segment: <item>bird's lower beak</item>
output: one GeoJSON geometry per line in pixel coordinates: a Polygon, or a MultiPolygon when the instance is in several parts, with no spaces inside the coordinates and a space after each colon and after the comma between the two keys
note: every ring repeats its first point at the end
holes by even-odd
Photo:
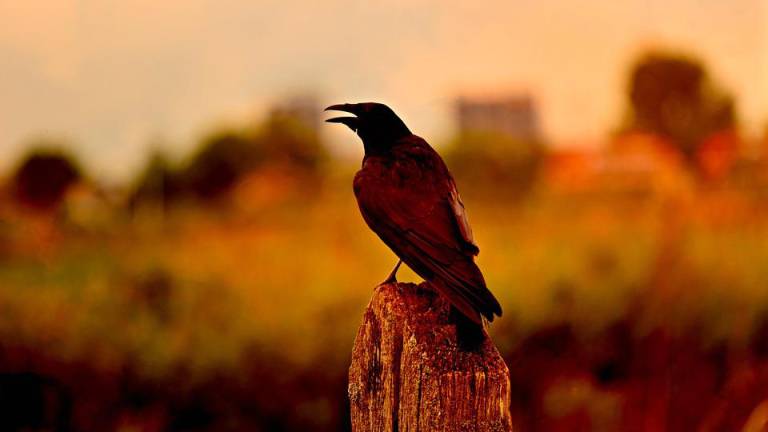
{"type": "MultiPolygon", "coordinates": [[[[339,123],[344,124],[352,130],[356,132],[358,128],[358,124],[359,120],[357,117],[352,117],[345,116],[341,117],[336,117],[325,120],[326,122],[333,123],[339,123]]],[[[325,111],[341,111],[346,112],[357,115],[358,111],[356,104],[336,104],[325,108],[325,111]]]]}
{"type": "Polygon", "coordinates": [[[358,123],[359,119],[356,117],[334,117],[336,118],[331,118],[324,121],[331,123],[339,123],[344,124],[348,127],[353,131],[356,132],[358,128],[358,123]]]}

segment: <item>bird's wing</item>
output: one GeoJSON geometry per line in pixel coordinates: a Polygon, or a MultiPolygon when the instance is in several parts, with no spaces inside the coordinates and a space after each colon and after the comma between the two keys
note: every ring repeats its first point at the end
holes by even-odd
{"type": "Polygon", "coordinates": [[[479,248],[474,241],[473,233],[466,214],[465,208],[454,182],[451,179],[450,186],[450,193],[449,200],[455,221],[464,243],[465,250],[475,256],[479,254],[479,248]]]}
{"type": "Polygon", "coordinates": [[[381,181],[380,176],[374,175],[366,180],[356,179],[355,190],[361,212],[368,225],[404,262],[421,276],[428,280],[439,279],[439,288],[458,309],[477,322],[481,322],[480,313],[492,322],[494,314],[501,315],[501,309],[497,301],[486,287],[483,277],[472,258],[477,248],[471,241],[471,232],[457,194],[455,200],[452,193],[438,186],[431,187],[429,182],[424,182],[418,187],[402,187],[395,182],[381,181]],[[467,243],[475,249],[468,252],[467,243]]]}

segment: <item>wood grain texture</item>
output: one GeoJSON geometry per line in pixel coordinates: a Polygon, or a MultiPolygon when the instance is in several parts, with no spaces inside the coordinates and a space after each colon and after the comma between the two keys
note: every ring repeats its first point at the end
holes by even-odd
{"type": "Polygon", "coordinates": [[[455,326],[449,322],[449,304],[430,290],[426,284],[421,285],[398,283],[378,286],[366,311],[354,345],[350,370],[348,391],[351,409],[352,431],[357,432],[412,431],[428,432],[435,431],[512,431],[512,424],[509,410],[510,400],[509,369],[488,337],[478,352],[466,352],[457,348],[455,326]]]}

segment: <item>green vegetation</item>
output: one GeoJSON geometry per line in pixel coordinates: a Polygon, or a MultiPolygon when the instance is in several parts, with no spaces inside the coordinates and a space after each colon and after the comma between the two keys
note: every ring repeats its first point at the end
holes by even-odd
{"type": "MultiPolygon", "coordinates": [[[[308,416],[283,421],[307,427],[311,419],[336,419],[340,393],[304,394],[290,387],[308,379],[306,374],[343,383],[349,348],[372,288],[384,277],[396,258],[366,228],[359,216],[345,175],[338,175],[311,201],[298,191],[289,192],[279,205],[231,210],[183,206],[170,209],[163,221],[148,225],[119,217],[110,233],[89,236],[63,227],[52,241],[36,245],[33,231],[16,238],[13,248],[18,248],[0,269],[0,337],[6,346],[36,350],[48,361],[87,365],[108,374],[128,368],[143,380],[171,385],[182,370],[186,385],[204,384],[224,376],[234,379],[252,369],[282,366],[272,385],[285,385],[280,416],[305,403],[308,416]]],[[[679,333],[694,325],[709,342],[742,340],[761,312],[768,310],[768,296],[762,288],[768,280],[764,263],[768,258],[768,223],[746,211],[725,225],[703,218],[685,229],[672,265],[658,257],[664,255],[667,209],[657,197],[638,201],[564,197],[541,194],[516,205],[488,200],[468,188],[465,198],[482,252],[478,259],[491,287],[502,303],[506,315],[491,328],[495,341],[505,354],[514,350],[526,336],[538,328],[566,318],[583,338],[600,333],[642,303],[644,319],[679,333]],[[666,293],[658,275],[673,283],[674,292],[666,293]]],[[[711,199],[703,196],[687,210],[695,212],[709,207],[711,199]]],[[[400,279],[418,280],[410,271],[403,271],[400,279]]],[[[14,227],[30,222],[16,219],[14,227]]]]}
{"type": "Polygon", "coordinates": [[[75,161],[62,150],[64,144],[48,140],[31,143],[31,149],[15,169],[12,180],[12,185],[16,199],[25,206],[44,210],[54,208],[61,202],[68,188],[77,182],[81,176],[81,172],[75,161]]]}

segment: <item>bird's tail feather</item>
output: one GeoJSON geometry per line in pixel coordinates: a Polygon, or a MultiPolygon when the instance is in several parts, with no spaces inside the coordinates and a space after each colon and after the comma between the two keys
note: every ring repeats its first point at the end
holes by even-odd
{"type": "Polygon", "coordinates": [[[452,304],[471,318],[478,324],[482,323],[481,316],[485,317],[489,322],[494,320],[494,314],[501,316],[502,310],[497,300],[487,288],[481,273],[473,262],[466,269],[466,275],[459,276],[455,273],[457,269],[444,270],[440,276],[432,279],[439,291],[449,298],[452,304]]]}
{"type": "Polygon", "coordinates": [[[457,344],[462,351],[475,351],[479,349],[485,340],[486,334],[483,325],[472,320],[459,310],[452,306],[450,314],[452,323],[455,323],[456,331],[457,344]]]}
{"type": "Polygon", "coordinates": [[[430,282],[436,290],[444,296],[450,302],[452,312],[455,308],[456,312],[461,312],[465,318],[480,325],[482,324],[482,315],[478,310],[475,302],[471,299],[467,297],[463,290],[456,290],[447,282],[439,278],[433,278],[430,282]]]}

